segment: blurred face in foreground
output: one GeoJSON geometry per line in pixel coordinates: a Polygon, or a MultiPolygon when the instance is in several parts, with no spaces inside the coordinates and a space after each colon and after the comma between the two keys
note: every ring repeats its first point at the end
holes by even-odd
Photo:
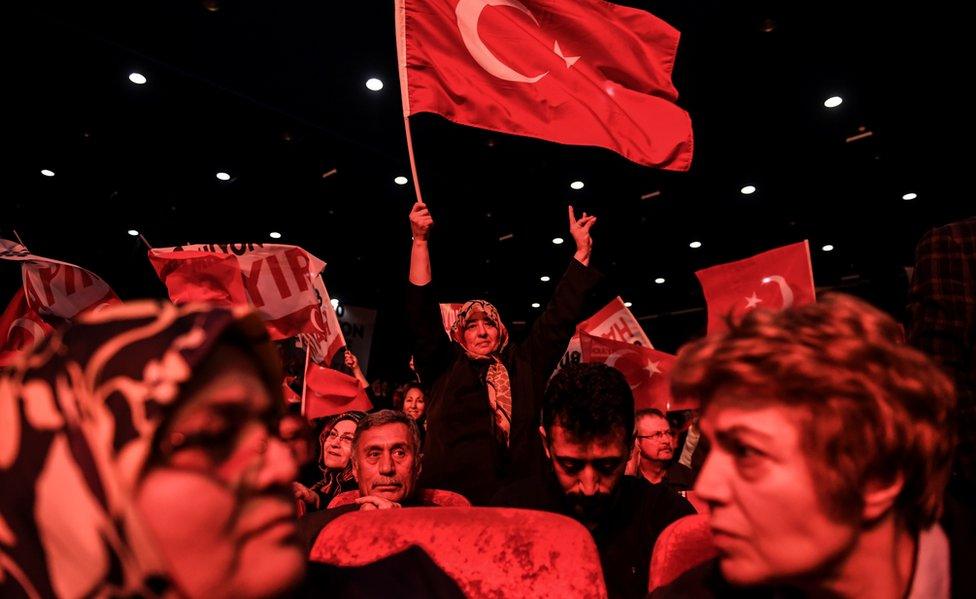
{"type": "Polygon", "coordinates": [[[701,429],[713,445],[694,489],[711,507],[710,521],[718,550],[722,573],[732,584],[751,585],[803,579],[824,571],[845,557],[854,547],[858,532],[856,524],[838,522],[826,513],[800,442],[797,409],[768,402],[746,402],[716,399],[707,408],[701,420],[701,429]]]}
{"type": "Polygon", "coordinates": [[[298,473],[291,449],[277,437],[273,399],[253,362],[240,348],[220,347],[198,372],[188,388],[186,399],[162,432],[161,441],[137,490],[136,504],[154,536],[180,590],[189,597],[264,597],[282,593],[297,584],[303,575],[306,557],[297,530],[290,485],[298,473]]]}

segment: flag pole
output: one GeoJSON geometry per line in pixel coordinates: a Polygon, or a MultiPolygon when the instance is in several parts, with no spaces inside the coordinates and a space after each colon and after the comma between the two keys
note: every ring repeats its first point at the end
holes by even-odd
{"type": "Polygon", "coordinates": [[[147,249],[153,249],[152,247],[143,235],[140,232],[139,237],[145,245],[146,245],[147,249]]]}
{"type": "Polygon", "coordinates": [[[410,126],[409,117],[405,115],[404,120],[405,129],[408,154],[412,177],[417,201],[423,203],[419,180],[417,173],[410,126]]]}
{"type": "Polygon", "coordinates": [[[306,340],[306,357],[302,380],[303,380],[303,386],[302,391],[300,412],[303,417],[306,416],[306,399],[307,379],[310,351],[310,345],[306,340]]]}
{"type": "Polygon", "coordinates": [[[417,172],[410,125],[409,116],[411,114],[409,93],[408,74],[406,62],[405,8],[403,0],[395,0],[395,18],[397,45],[397,53],[398,71],[404,122],[405,134],[407,145],[409,162],[416,196],[416,201],[423,202],[419,180],[417,172]]]}
{"type": "Polygon", "coordinates": [[[26,249],[28,248],[19,235],[19,234],[14,228],[13,232],[18,242],[22,246],[26,249]]]}

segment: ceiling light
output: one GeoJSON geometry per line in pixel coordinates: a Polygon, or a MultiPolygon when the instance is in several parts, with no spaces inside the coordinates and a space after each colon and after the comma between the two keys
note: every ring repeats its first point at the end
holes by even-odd
{"type": "Polygon", "coordinates": [[[840,96],[833,96],[824,101],[824,106],[828,108],[834,108],[842,104],[843,100],[840,96]]]}

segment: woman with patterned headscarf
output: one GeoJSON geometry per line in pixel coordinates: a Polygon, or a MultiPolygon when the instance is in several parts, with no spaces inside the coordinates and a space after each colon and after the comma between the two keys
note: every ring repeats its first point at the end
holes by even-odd
{"type": "Polygon", "coordinates": [[[0,582],[2,597],[159,596],[163,595],[263,597],[281,594],[301,581],[306,561],[297,533],[289,485],[297,469],[288,447],[275,436],[280,399],[280,369],[262,322],[246,312],[141,302],[111,307],[86,316],[20,360],[12,374],[0,380],[0,582]]]}
{"type": "Polygon", "coordinates": [[[386,597],[395,576],[401,595],[451,599],[464,596],[457,586],[423,551],[414,548],[360,567],[341,567],[309,562],[298,533],[290,485],[298,470],[290,449],[276,434],[282,407],[280,366],[263,323],[249,310],[210,308],[201,304],[181,307],[146,301],[113,306],[78,318],[70,328],[56,332],[0,378],[0,597],[185,597],[196,599],[345,596],[386,597]]]}
{"type": "Polygon", "coordinates": [[[322,475],[322,479],[309,488],[300,494],[296,489],[296,496],[303,500],[313,509],[324,509],[335,496],[342,492],[358,488],[352,470],[351,455],[352,441],[358,422],[365,416],[365,412],[357,411],[349,411],[330,418],[319,436],[320,450],[318,465],[322,475]]]}
{"type": "Polygon", "coordinates": [[[547,379],[554,370],[578,324],[584,317],[585,299],[602,276],[589,266],[592,243],[589,231],[597,218],[584,213],[578,220],[571,205],[568,210],[569,228],[577,250],[545,311],[536,320],[524,342],[510,345],[506,327],[494,305],[482,299],[464,303],[450,332],[450,340],[445,338],[439,308],[432,289],[428,237],[433,220],[425,204],[417,202],[409,213],[413,236],[407,302],[407,311],[415,344],[414,355],[417,371],[430,390],[427,397],[427,429],[420,483],[423,487],[446,489],[462,493],[476,505],[485,505],[504,483],[540,472],[546,465],[539,429],[540,402],[547,379]]]}

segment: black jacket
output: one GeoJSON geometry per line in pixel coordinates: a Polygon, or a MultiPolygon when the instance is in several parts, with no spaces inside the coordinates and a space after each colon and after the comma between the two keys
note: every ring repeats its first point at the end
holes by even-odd
{"type": "Polygon", "coordinates": [[[508,371],[512,392],[512,418],[509,447],[500,446],[493,431],[494,417],[489,405],[486,378],[489,362],[472,360],[445,335],[439,308],[430,285],[408,285],[406,307],[415,344],[414,355],[417,371],[430,388],[427,411],[427,430],[423,452],[423,465],[418,484],[427,488],[445,489],[461,493],[475,505],[485,505],[503,484],[541,472],[546,464],[539,432],[541,402],[545,386],[584,314],[585,298],[602,278],[599,273],[574,259],[558,285],[549,304],[533,325],[527,338],[522,343],[510,344],[502,351],[501,359],[508,371]]]}
{"type": "MultiPolygon", "coordinates": [[[[661,531],[672,522],[695,511],[688,501],[666,485],[651,485],[642,478],[623,476],[614,490],[611,507],[606,516],[591,532],[597,546],[609,598],[645,597],[647,593],[651,552],[661,531]]],[[[492,504],[497,506],[533,509],[555,513],[575,518],[552,471],[547,474],[520,481],[504,488],[493,498],[492,504]]]]}

